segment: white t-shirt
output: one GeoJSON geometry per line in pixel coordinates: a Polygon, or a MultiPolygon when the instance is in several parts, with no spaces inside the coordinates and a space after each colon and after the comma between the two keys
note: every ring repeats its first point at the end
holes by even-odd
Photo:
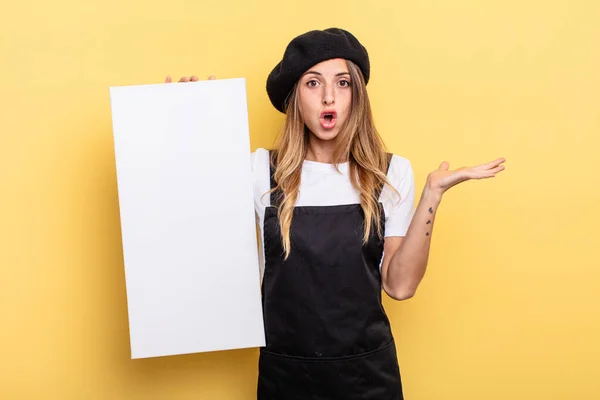
{"type": "MultiPolygon", "coordinates": [[[[305,160],[303,164],[299,194],[296,206],[325,206],[361,203],[359,191],[354,188],[349,177],[349,163],[338,164],[339,173],[332,164],[328,164],[305,160]]],[[[400,193],[400,199],[386,184],[380,196],[380,200],[383,205],[386,217],[385,228],[385,236],[405,236],[413,216],[415,195],[414,175],[410,161],[398,155],[393,155],[389,168],[387,177],[389,182],[400,193]]],[[[269,151],[260,147],[252,155],[252,161],[255,211],[260,234],[260,273],[262,278],[264,270],[263,224],[266,207],[270,206],[270,180],[269,151]]]]}

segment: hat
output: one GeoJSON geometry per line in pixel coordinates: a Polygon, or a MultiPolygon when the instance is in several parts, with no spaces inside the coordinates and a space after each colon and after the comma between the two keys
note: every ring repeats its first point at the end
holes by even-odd
{"type": "Polygon", "coordinates": [[[367,51],[356,38],[348,31],[338,28],[331,28],[323,30],[313,30],[300,35],[293,39],[288,45],[281,60],[270,73],[267,79],[266,86],[267,92],[271,102],[278,111],[284,113],[287,99],[295,84],[309,68],[319,63],[330,59],[341,58],[354,62],[360,69],[364,77],[365,83],[368,83],[370,74],[370,64],[367,51]]]}

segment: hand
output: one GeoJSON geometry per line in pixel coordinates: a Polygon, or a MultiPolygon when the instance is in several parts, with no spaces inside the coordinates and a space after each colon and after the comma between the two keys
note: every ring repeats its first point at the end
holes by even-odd
{"type": "Polygon", "coordinates": [[[462,182],[472,179],[482,179],[493,178],[498,173],[506,168],[502,165],[506,159],[500,158],[491,162],[473,167],[462,167],[456,170],[449,170],[449,163],[444,161],[440,166],[439,169],[432,172],[428,175],[427,182],[427,189],[441,196],[446,191],[452,187],[462,182]]]}
{"type": "MultiPolygon", "coordinates": [[[[181,77],[179,81],[180,82],[195,82],[199,80],[200,79],[196,76],[194,75],[190,77],[181,77]]],[[[171,77],[169,74],[166,78],[165,83],[171,83],[172,81],[171,77]]],[[[212,76],[208,77],[208,80],[215,80],[216,78],[215,76],[211,75],[212,76]]]]}

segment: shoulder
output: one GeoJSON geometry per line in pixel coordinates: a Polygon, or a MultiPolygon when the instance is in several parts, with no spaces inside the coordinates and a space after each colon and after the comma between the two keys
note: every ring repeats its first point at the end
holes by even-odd
{"type": "Polygon", "coordinates": [[[405,236],[407,232],[414,214],[415,190],[415,186],[414,175],[411,163],[408,159],[400,155],[393,154],[390,163],[387,176],[389,185],[385,185],[384,189],[380,198],[384,206],[386,219],[385,233],[386,237],[393,236],[405,236]]]}
{"type": "Polygon", "coordinates": [[[270,151],[264,148],[258,148],[251,153],[251,157],[252,167],[253,171],[255,171],[266,165],[268,168],[270,151]]]}
{"type": "Polygon", "coordinates": [[[251,163],[253,183],[255,204],[255,209],[261,218],[264,212],[264,208],[270,204],[269,196],[264,196],[270,191],[270,154],[269,150],[263,148],[259,148],[251,153],[251,163]]]}
{"type": "Polygon", "coordinates": [[[395,167],[401,167],[408,168],[412,165],[409,159],[401,155],[393,153],[390,153],[391,155],[390,167],[394,166],[395,167]]]}
{"type": "Polygon", "coordinates": [[[387,173],[387,177],[388,183],[384,187],[380,199],[385,203],[389,202],[396,204],[399,195],[401,204],[406,200],[411,201],[415,194],[415,180],[413,168],[410,160],[402,155],[392,154],[387,173]]]}
{"type": "Polygon", "coordinates": [[[397,154],[391,154],[391,158],[388,170],[388,179],[395,185],[400,182],[413,179],[413,174],[414,174],[411,162],[408,158],[397,154]]]}

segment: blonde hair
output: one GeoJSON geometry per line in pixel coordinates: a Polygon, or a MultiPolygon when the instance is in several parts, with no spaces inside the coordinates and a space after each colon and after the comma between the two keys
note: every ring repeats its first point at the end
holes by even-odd
{"type": "MultiPolygon", "coordinates": [[[[381,211],[378,198],[383,185],[388,183],[386,175],[389,159],[383,142],[375,126],[364,79],[359,68],[350,61],[346,61],[351,78],[352,102],[349,117],[340,130],[337,140],[338,145],[333,154],[333,164],[337,167],[339,163],[348,162],[352,185],[360,192],[360,204],[365,217],[363,243],[367,242],[374,225],[379,236],[381,237],[381,211]]],[[[288,97],[285,122],[275,150],[272,155],[272,161],[276,166],[274,178],[278,185],[272,191],[280,189],[282,196],[278,211],[282,243],[286,259],[291,252],[290,231],[295,206],[299,192],[302,168],[307,152],[310,133],[304,124],[300,109],[297,84],[288,97]]]]}

